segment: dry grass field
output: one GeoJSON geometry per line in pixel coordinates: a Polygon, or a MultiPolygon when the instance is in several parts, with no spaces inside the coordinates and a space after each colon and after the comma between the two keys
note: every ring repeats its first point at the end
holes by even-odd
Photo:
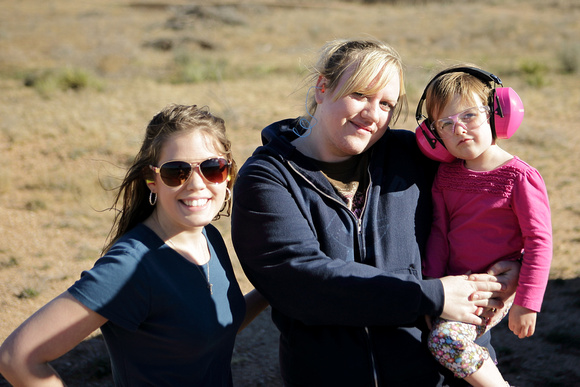
{"type": "MultiPolygon", "coordinates": [[[[512,138],[500,144],[540,170],[548,186],[553,214],[554,257],[544,311],[540,314],[537,332],[531,339],[519,340],[503,324],[495,329],[494,342],[500,357],[500,367],[508,379],[517,386],[580,386],[580,196],[579,192],[580,93],[580,5],[576,0],[406,1],[268,1],[88,0],[0,0],[0,342],[34,311],[72,284],[98,257],[110,227],[112,192],[141,142],[144,126],[167,103],[209,105],[213,112],[225,118],[237,161],[240,165],[260,142],[259,129],[272,121],[303,114],[305,90],[302,83],[305,69],[322,43],[335,38],[370,36],[389,42],[400,51],[406,64],[410,115],[393,126],[411,130],[415,129],[414,109],[427,80],[440,66],[469,61],[499,75],[507,86],[515,88],[527,107],[523,125],[512,138]]],[[[233,364],[236,386],[279,386],[276,333],[266,312],[238,338],[233,364]]],[[[111,386],[106,354],[98,336],[79,345],[75,352],[54,363],[71,386],[111,386]]],[[[217,223],[229,244],[229,219],[217,223]]],[[[252,288],[236,264],[243,290],[252,288]]]]}

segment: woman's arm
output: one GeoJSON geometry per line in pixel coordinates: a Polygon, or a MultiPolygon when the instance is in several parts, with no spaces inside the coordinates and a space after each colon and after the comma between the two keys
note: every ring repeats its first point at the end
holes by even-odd
{"type": "Polygon", "coordinates": [[[285,315],[312,325],[335,324],[353,326],[406,324],[414,321],[420,316],[443,308],[443,289],[439,280],[421,281],[407,269],[392,273],[364,263],[354,262],[354,237],[348,237],[348,227],[355,225],[347,215],[331,217],[327,211],[329,204],[320,199],[320,194],[310,189],[308,183],[301,187],[292,172],[273,161],[253,158],[242,167],[235,186],[232,215],[232,240],[237,255],[248,278],[273,307],[285,315]]]}
{"type": "Polygon", "coordinates": [[[72,349],[91,333],[104,324],[107,320],[97,313],[87,308],[66,291],[40,309],[15,330],[0,347],[0,372],[13,386],[64,386],[63,382],[57,373],[48,363],[63,355],[72,349]]]}
{"type": "Polygon", "coordinates": [[[248,324],[252,322],[269,304],[267,300],[255,289],[248,293],[244,296],[246,304],[246,312],[244,320],[241,326],[238,331],[239,332],[246,328],[248,324]]]}

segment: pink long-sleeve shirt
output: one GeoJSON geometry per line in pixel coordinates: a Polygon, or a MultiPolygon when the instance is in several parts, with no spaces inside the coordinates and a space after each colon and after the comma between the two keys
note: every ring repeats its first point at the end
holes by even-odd
{"type": "Polygon", "coordinates": [[[492,171],[473,171],[466,168],[462,160],[441,164],[433,185],[434,218],[423,269],[425,275],[431,277],[464,274],[468,272],[484,272],[496,262],[509,259],[519,259],[523,250],[523,259],[514,303],[539,313],[547,284],[552,256],[552,234],[550,210],[547,192],[543,179],[537,170],[515,156],[507,163],[492,171]]]}

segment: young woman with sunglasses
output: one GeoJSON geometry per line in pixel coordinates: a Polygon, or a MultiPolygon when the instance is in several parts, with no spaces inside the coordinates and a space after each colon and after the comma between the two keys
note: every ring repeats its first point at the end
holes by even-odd
{"type": "MultiPolygon", "coordinates": [[[[335,40],[324,46],[314,67],[307,97],[307,116],[275,122],[262,131],[263,146],[257,149],[241,170],[235,186],[232,216],[232,238],[238,256],[249,279],[272,305],[272,318],[280,331],[280,362],[285,386],[375,387],[380,386],[439,386],[443,384],[443,368],[433,359],[421,337],[426,332],[425,315],[435,315],[475,323],[482,323],[479,307],[501,307],[502,301],[489,298],[502,287],[494,277],[478,276],[482,281],[469,281],[466,275],[427,280],[421,277],[421,260],[431,223],[430,189],[435,166],[420,153],[413,132],[388,128],[403,110],[406,102],[402,62],[397,52],[385,43],[371,40],[335,40]],[[483,298],[472,300],[473,293],[483,298]]],[[[506,280],[512,290],[517,282],[517,264],[508,264],[497,273],[508,267],[513,269],[506,280]]]]}
{"type": "Polygon", "coordinates": [[[230,191],[236,172],[223,120],[196,106],[170,105],[157,114],[148,125],[142,146],[120,187],[113,207],[121,206],[111,231],[111,240],[104,250],[104,256],[70,288],[38,311],[11,334],[0,349],[0,372],[14,385],[63,385],[62,381],[48,363],[67,352],[96,329],[101,328],[111,359],[114,381],[117,386],[165,385],[170,386],[232,386],[230,364],[236,333],[257,315],[267,304],[254,290],[244,297],[238,286],[222,236],[209,222],[223,214],[229,215],[230,191]]]}

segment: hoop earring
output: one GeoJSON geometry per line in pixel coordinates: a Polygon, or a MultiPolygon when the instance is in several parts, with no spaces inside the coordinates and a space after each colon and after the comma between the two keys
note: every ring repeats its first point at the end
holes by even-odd
{"type": "Polygon", "coordinates": [[[157,200],[157,194],[151,191],[150,190],[149,201],[150,205],[153,206],[156,204],[157,200]]]}
{"type": "Polygon", "coordinates": [[[228,217],[231,215],[232,199],[232,195],[231,191],[228,186],[227,188],[226,186],[226,196],[224,200],[223,204],[220,210],[217,215],[213,218],[214,221],[219,220],[222,215],[228,217]]]}

